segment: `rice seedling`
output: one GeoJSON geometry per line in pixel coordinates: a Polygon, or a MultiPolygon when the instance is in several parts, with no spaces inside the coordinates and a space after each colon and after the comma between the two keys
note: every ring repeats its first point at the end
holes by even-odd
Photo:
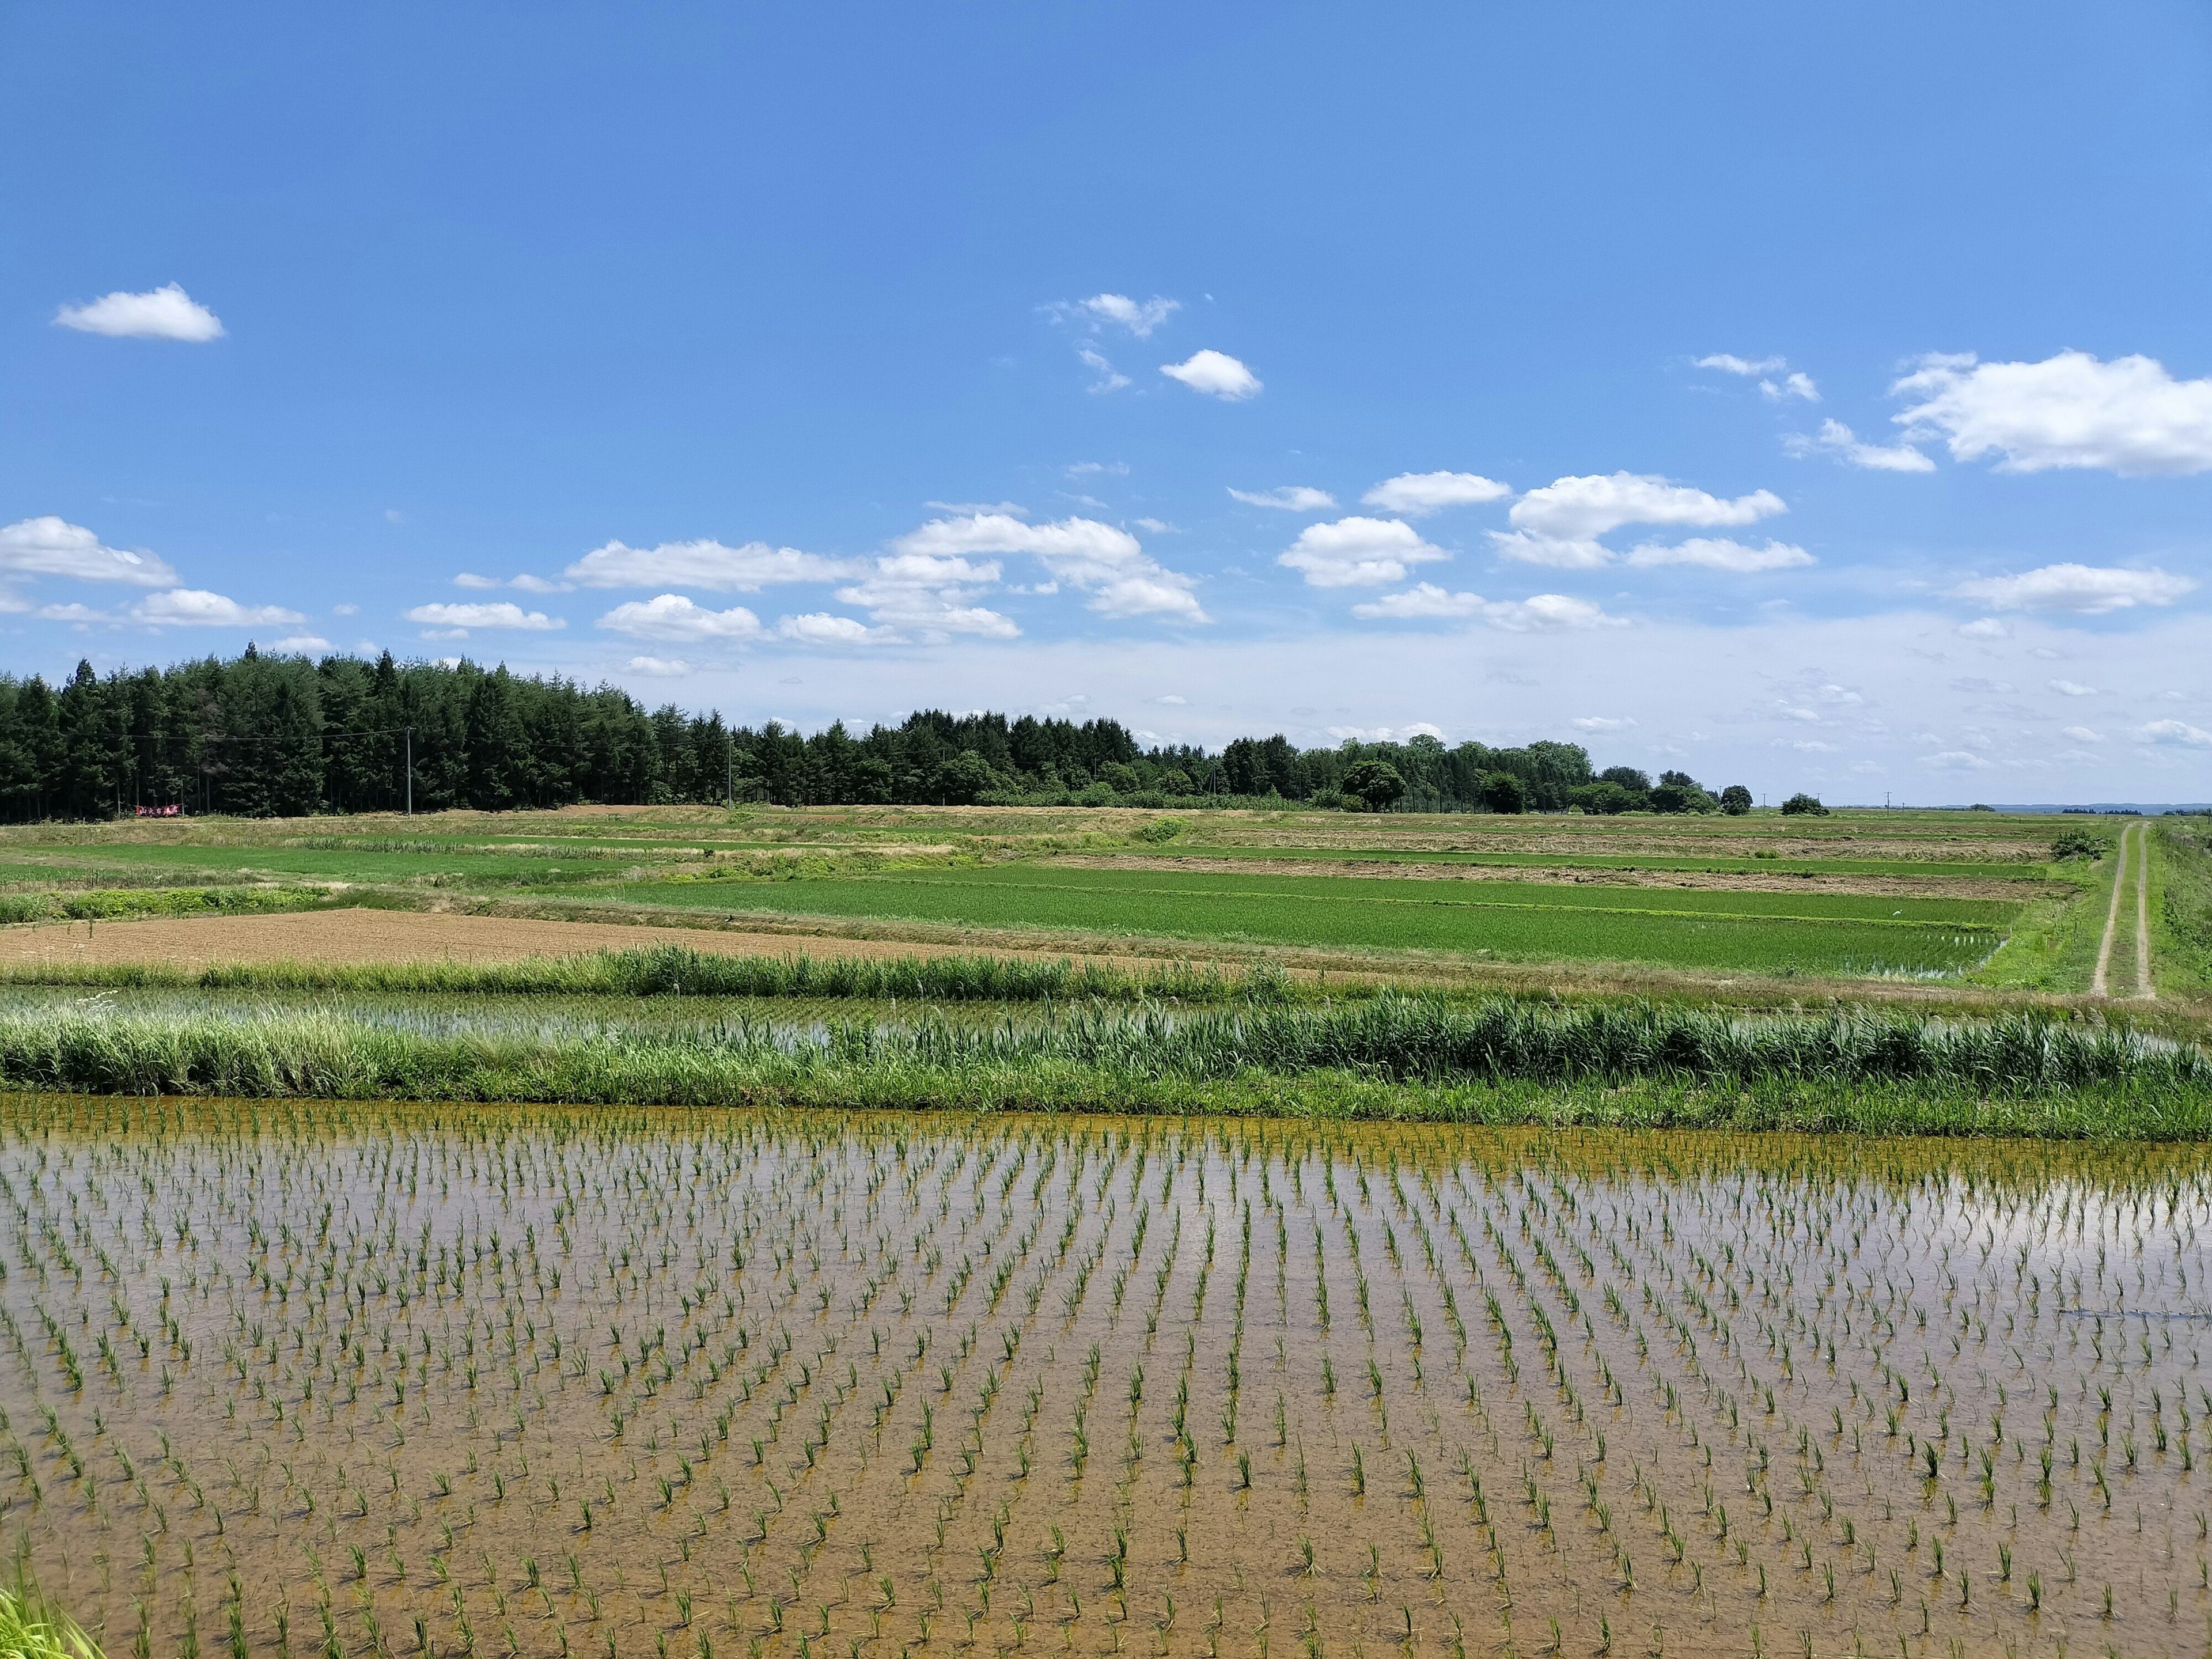
{"type": "Polygon", "coordinates": [[[18,1096],[0,1098],[0,1523],[93,1628],[139,1653],[799,1655],[841,1659],[941,1642],[1163,1650],[1620,1651],[1626,1644],[1779,1644],[2042,1651],[2064,1630],[2154,1644],[2206,1595],[2206,1507],[2185,1458],[2212,1415],[2200,1378],[2212,1181],[2198,1147],[1474,1127],[1444,1123],[18,1096]]]}

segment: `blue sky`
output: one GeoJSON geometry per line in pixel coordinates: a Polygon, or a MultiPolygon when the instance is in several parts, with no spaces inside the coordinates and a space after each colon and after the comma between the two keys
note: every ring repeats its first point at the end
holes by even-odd
{"type": "Polygon", "coordinates": [[[0,9],[13,118],[1,168],[0,640],[15,672],[132,665],[287,641],[555,669],[744,720],[873,721],[923,705],[1111,714],[1162,738],[1395,734],[1585,740],[1600,758],[1844,799],[2203,799],[2212,794],[2212,23],[2199,6],[1865,6],[1840,10],[1712,4],[1662,8],[1281,7],[29,8],[0,9]]]}

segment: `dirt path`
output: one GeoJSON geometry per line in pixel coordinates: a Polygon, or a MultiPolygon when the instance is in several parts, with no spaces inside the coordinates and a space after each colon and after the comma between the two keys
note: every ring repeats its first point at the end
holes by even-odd
{"type": "Polygon", "coordinates": [[[2090,987],[2092,996],[2111,997],[2110,969],[2131,869],[2135,882],[2135,994],[2141,999],[2155,999],[2151,971],[2148,911],[2148,826],[2140,823],[2124,827],[2115,846],[2116,862],[2111,900],[2090,987]],[[2131,836],[2135,844],[2131,867],[2129,845],[2131,836]]]}
{"type": "Polygon", "coordinates": [[[2149,860],[2148,848],[2148,825],[2137,826],[2136,946],[2137,997],[2154,1000],[2156,994],[2152,975],[2148,908],[2148,894],[2149,860]]]}

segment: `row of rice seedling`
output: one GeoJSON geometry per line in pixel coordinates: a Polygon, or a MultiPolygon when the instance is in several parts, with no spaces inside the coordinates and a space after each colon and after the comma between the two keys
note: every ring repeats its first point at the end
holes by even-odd
{"type": "Polygon", "coordinates": [[[2212,1611],[2204,1474],[2212,1408],[2201,1370],[2212,1180],[2197,1149],[1982,1146],[1735,1136],[1497,1134],[1426,1127],[370,1107],[18,1100],[0,1123],[0,1528],[117,1652],[884,1657],[940,1644],[980,1652],[1494,1653],[2163,1651],[2197,1640],[2212,1611]]]}
{"type": "Polygon", "coordinates": [[[1148,963],[1129,968],[1103,962],[965,954],[889,957],[726,954],[673,944],[485,963],[432,958],[403,963],[230,963],[186,969],[166,964],[22,963],[0,971],[0,982],[228,991],[331,991],[501,995],[914,1000],[954,1002],[1185,1001],[1279,1001],[1291,995],[1291,980],[1277,965],[1262,963],[1241,971],[1185,962],[1148,963]]]}

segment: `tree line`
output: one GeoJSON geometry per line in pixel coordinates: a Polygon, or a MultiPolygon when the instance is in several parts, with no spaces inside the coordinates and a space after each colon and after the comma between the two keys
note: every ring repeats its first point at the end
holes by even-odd
{"type": "Polygon", "coordinates": [[[150,810],[258,817],[378,811],[760,801],[780,805],[897,804],[1171,805],[1296,803],[1358,811],[1747,811],[1751,796],[1739,786],[1712,794],[1683,772],[1650,776],[1624,766],[1595,772],[1580,744],[1545,741],[1501,748],[1430,738],[1301,750],[1283,736],[1236,738],[1217,754],[1193,745],[1144,745],[1119,722],[924,710],[857,736],[841,723],[806,736],[770,722],[754,728],[666,705],[649,711],[623,690],[475,664],[262,654],[250,645],[242,654],[100,675],[85,661],[61,685],[0,672],[0,815],[10,820],[102,820],[150,810]]]}

